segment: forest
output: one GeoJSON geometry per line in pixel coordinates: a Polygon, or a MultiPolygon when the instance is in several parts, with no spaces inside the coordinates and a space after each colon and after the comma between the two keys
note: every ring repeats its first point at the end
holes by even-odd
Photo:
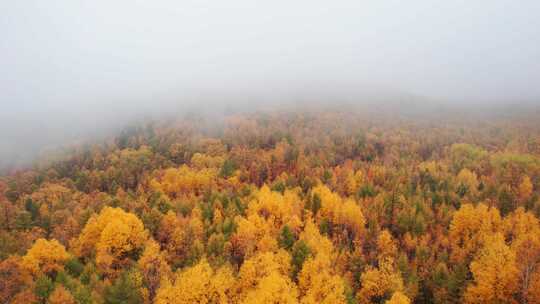
{"type": "Polygon", "coordinates": [[[7,169],[0,177],[0,303],[96,304],[143,303],[167,304],[180,303],[348,303],[352,304],[461,303],[540,303],[540,113],[536,111],[497,112],[435,111],[427,113],[417,110],[397,112],[351,107],[320,106],[289,109],[230,111],[217,117],[192,114],[133,124],[102,140],[77,143],[37,159],[31,166],[7,169]]]}

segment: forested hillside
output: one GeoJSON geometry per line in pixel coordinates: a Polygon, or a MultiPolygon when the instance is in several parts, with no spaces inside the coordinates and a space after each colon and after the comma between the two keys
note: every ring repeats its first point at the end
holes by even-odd
{"type": "Polygon", "coordinates": [[[302,111],[290,110],[235,112],[216,118],[193,115],[135,125],[100,143],[80,144],[56,155],[38,160],[31,168],[12,170],[0,178],[0,303],[335,303],[540,303],[540,116],[536,113],[470,116],[452,112],[413,116],[370,113],[357,109],[330,110],[322,108],[302,111]]]}

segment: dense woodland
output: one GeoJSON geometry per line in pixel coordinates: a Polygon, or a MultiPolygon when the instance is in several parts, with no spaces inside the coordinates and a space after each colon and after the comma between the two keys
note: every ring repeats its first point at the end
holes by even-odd
{"type": "Polygon", "coordinates": [[[353,108],[337,110],[321,109],[236,112],[217,117],[191,114],[174,119],[141,123],[99,143],[79,144],[56,155],[40,159],[30,168],[7,171],[0,179],[0,303],[305,303],[540,303],[540,114],[532,112],[467,115],[461,112],[409,115],[385,114],[353,108]]]}

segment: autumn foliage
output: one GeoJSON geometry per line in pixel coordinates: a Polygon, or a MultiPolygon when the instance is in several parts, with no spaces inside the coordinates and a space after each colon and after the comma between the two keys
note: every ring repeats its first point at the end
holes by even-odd
{"type": "Polygon", "coordinates": [[[352,109],[346,110],[273,111],[226,115],[222,122],[209,122],[189,117],[133,127],[100,144],[79,145],[52,162],[41,161],[32,168],[10,172],[0,178],[0,303],[300,303],[366,303],[406,304],[415,303],[540,303],[540,132],[539,119],[518,120],[506,117],[494,117],[483,123],[457,115],[443,116],[439,119],[376,116],[352,109]]]}

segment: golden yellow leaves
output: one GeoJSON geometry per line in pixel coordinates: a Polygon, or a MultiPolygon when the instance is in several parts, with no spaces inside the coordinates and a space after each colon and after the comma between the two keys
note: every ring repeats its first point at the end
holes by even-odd
{"type": "Polygon", "coordinates": [[[331,191],[324,184],[313,188],[313,195],[318,197],[321,202],[321,208],[317,216],[319,220],[324,218],[331,221],[335,224],[341,226],[344,231],[354,239],[359,239],[362,235],[366,221],[361,209],[353,200],[349,199],[343,200],[338,194],[331,191]]]}
{"type": "Polygon", "coordinates": [[[273,231],[277,232],[285,225],[289,226],[292,230],[297,230],[301,224],[301,220],[303,205],[303,203],[295,192],[287,190],[282,194],[276,191],[272,191],[265,184],[256,194],[254,199],[250,201],[246,212],[248,216],[253,215],[258,215],[265,219],[270,225],[273,231]]]}
{"type": "Polygon", "coordinates": [[[240,303],[245,304],[263,304],[267,303],[290,304],[298,303],[297,296],[297,289],[293,282],[287,277],[276,272],[272,272],[260,280],[255,288],[248,291],[240,303]]]}
{"type": "Polygon", "coordinates": [[[314,224],[312,220],[308,220],[305,225],[304,229],[300,235],[300,240],[304,242],[310,249],[313,255],[306,260],[303,265],[298,277],[298,285],[300,293],[300,302],[304,304],[325,303],[347,303],[344,296],[345,284],[344,280],[336,273],[336,265],[333,265],[336,256],[332,242],[327,238],[320,234],[318,227],[314,224]]]}
{"type": "Polygon", "coordinates": [[[397,247],[393,240],[392,236],[388,230],[383,230],[379,235],[377,241],[378,259],[381,261],[387,258],[390,258],[395,259],[397,256],[397,247]]]}
{"type": "Polygon", "coordinates": [[[258,254],[244,262],[239,272],[239,277],[238,286],[240,290],[245,290],[257,285],[260,279],[268,275],[273,272],[276,272],[287,276],[290,268],[290,257],[287,252],[280,250],[276,252],[278,253],[268,252],[258,254]]]}
{"type": "Polygon", "coordinates": [[[540,278],[540,222],[532,213],[526,212],[523,208],[519,208],[504,219],[504,235],[507,240],[511,240],[510,247],[516,254],[516,259],[519,272],[519,281],[522,299],[528,299],[530,303],[535,303],[540,301],[540,292],[536,290],[540,287],[540,282],[534,282],[540,278]]]}
{"type": "Polygon", "coordinates": [[[209,297],[208,293],[212,274],[212,270],[207,263],[201,263],[183,272],[178,275],[174,284],[166,283],[158,292],[156,298],[156,304],[175,303],[209,303],[209,297]]]}
{"type": "Polygon", "coordinates": [[[301,223],[302,204],[296,193],[288,190],[283,194],[270,190],[267,186],[263,186],[255,195],[253,200],[249,203],[246,217],[240,216],[236,218],[237,229],[231,240],[236,250],[239,254],[248,258],[252,256],[255,252],[264,252],[277,250],[278,246],[276,239],[282,227],[286,225],[293,230],[299,230],[301,223]]]}
{"type": "Polygon", "coordinates": [[[279,250],[275,252],[259,253],[244,262],[236,279],[230,267],[224,266],[214,270],[204,259],[196,265],[179,272],[173,282],[164,280],[155,298],[155,304],[184,303],[243,303],[247,304],[280,303],[303,303],[307,304],[324,303],[346,303],[344,292],[345,287],[343,279],[333,272],[329,259],[325,256],[307,261],[300,277],[299,287],[301,292],[290,278],[290,256],[285,250],[279,250]]]}
{"type": "Polygon", "coordinates": [[[487,241],[485,246],[470,265],[470,268],[474,278],[474,283],[467,288],[464,298],[467,303],[514,303],[513,294],[517,291],[518,285],[518,269],[516,265],[516,258],[515,254],[505,243],[502,234],[496,234],[487,241]]]}
{"type": "Polygon", "coordinates": [[[357,240],[361,237],[365,229],[365,225],[366,221],[360,207],[356,202],[351,199],[346,199],[339,208],[335,211],[335,220],[336,224],[344,226],[345,230],[353,235],[357,240]]]}
{"type": "Polygon", "coordinates": [[[367,304],[371,303],[371,299],[377,297],[381,297],[388,293],[401,292],[403,291],[404,287],[403,281],[399,272],[396,268],[392,259],[385,259],[381,261],[380,260],[378,268],[368,267],[361,277],[361,288],[357,294],[357,299],[360,304],[367,304]]]}
{"type": "Polygon", "coordinates": [[[540,258],[540,227],[538,219],[533,215],[520,208],[502,220],[497,210],[493,208],[489,208],[482,204],[477,206],[463,205],[454,215],[450,229],[450,237],[452,252],[452,258],[457,262],[466,262],[471,258],[470,269],[473,275],[474,281],[466,290],[464,298],[467,303],[515,303],[515,294],[519,294],[521,299],[535,299],[535,292],[530,287],[535,285],[535,271],[538,267],[538,262],[540,258]]]}
{"type": "Polygon", "coordinates": [[[529,177],[528,176],[524,176],[518,188],[518,194],[521,201],[525,201],[529,199],[531,196],[533,190],[533,186],[531,181],[529,177]]]}
{"type": "Polygon", "coordinates": [[[502,227],[502,220],[498,210],[495,208],[489,208],[483,204],[479,204],[475,207],[470,204],[465,204],[455,213],[450,225],[449,234],[452,252],[451,257],[453,261],[462,262],[472,257],[476,251],[483,246],[485,237],[501,231],[502,227]]]}
{"type": "Polygon", "coordinates": [[[131,258],[141,250],[147,238],[147,234],[141,221],[136,215],[126,212],[118,208],[105,207],[97,217],[93,217],[89,220],[78,239],[72,245],[74,252],[79,256],[83,257],[88,256],[95,251],[96,255],[96,262],[99,268],[106,273],[112,271],[115,265],[123,262],[127,259],[131,258]]]}
{"type": "Polygon", "coordinates": [[[235,249],[235,252],[240,255],[247,258],[251,257],[256,251],[269,250],[273,250],[277,248],[277,242],[274,238],[274,244],[267,238],[271,238],[271,233],[269,225],[264,219],[257,215],[252,215],[247,218],[241,217],[237,217],[236,220],[237,228],[235,234],[232,236],[231,241],[235,249]]]}
{"type": "Polygon", "coordinates": [[[210,189],[215,185],[218,172],[216,168],[204,168],[199,170],[191,168],[185,165],[183,165],[177,169],[175,168],[171,168],[164,170],[161,175],[151,181],[150,185],[155,190],[160,191],[169,196],[174,198],[191,193],[200,194],[204,191],[210,189]]]}
{"type": "Polygon", "coordinates": [[[333,257],[334,251],[334,247],[331,241],[326,237],[321,234],[317,226],[310,220],[308,220],[305,225],[304,229],[300,235],[300,240],[303,240],[312,251],[316,255],[320,254],[329,257],[333,257]]]}
{"type": "Polygon", "coordinates": [[[49,241],[45,239],[38,239],[27,253],[22,259],[22,265],[32,273],[36,275],[39,274],[48,274],[54,272],[59,272],[63,270],[64,264],[70,257],[63,246],[58,241],[54,240],[49,241]]]}
{"type": "Polygon", "coordinates": [[[334,193],[324,185],[319,185],[312,190],[312,194],[320,199],[321,203],[321,207],[318,214],[319,217],[324,217],[330,219],[335,218],[335,214],[337,210],[342,204],[342,200],[340,196],[336,193],[334,193]]]}
{"type": "Polygon", "coordinates": [[[297,292],[296,287],[289,278],[290,262],[290,257],[287,252],[280,250],[276,253],[268,252],[259,254],[245,261],[240,270],[236,287],[237,291],[236,296],[239,303],[297,303],[297,292]]]}
{"type": "Polygon", "coordinates": [[[340,303],[347,303],[344,295],[345,287],[345,283],[343,279],[334,272],[334,268],[331,264],[330,256],[320,253],[316,257],[310,258],[304,263],[298,279],[298,284],[301,296],[301,304],[312,304],[321,303],[325,304],[340,303]]]}
{"type": "Polygon", "coordinates": [[[214,271],[207,262],[204,260],[196,265],[178,273],[173,284],[167,281],[158,291],[155,300],[155,304],[167,304],[198,303],[202,304],[209,303],[229,303],[231,289],[234,282],[231,269],[224,267],[214,271]]]}

